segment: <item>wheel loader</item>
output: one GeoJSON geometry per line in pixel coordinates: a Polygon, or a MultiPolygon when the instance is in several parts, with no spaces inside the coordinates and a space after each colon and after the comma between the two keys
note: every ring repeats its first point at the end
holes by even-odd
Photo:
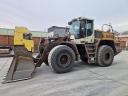
{"type": "Polygon", "coordinates": [[[113,61],[115,55],[116,55],[121,52],[120,43],[119,39],[115,39],[116,37],[113,31],[112,26],[109,31],[98,30],[94,30],[94,20],[82,17],[80,17],[72,20],[68,23],[70,27],[69,29],[69,33],[68,35],[64,37],[42,38],[42,39],[39,45],[39,52],[35,59],[26,49],[23,44],[15,46],[14,50],[15,54],[15,55],[4,82],[6,83],[16,81],[23,80],[31,78],[36,67],[40,67],[42,64],[46,64],[48,66],[56,73],[63,73],[68,72],[72,70],[75,62],[81,59],[84,62],[91,64],[96,64],[102,67],[106,67],[111,65],[113,61]]]}

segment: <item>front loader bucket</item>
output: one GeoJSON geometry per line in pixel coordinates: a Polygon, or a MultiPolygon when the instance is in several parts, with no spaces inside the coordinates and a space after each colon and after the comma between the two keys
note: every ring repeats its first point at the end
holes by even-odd
{"type": "Polygon", "coordinates": [[[31,78],[32,74],[33,73],[35,69],[35,65],[33,61],[33,57],[32,57],[31,53],[30,53],[22,46],[15,46],[14,49],[15,56],[14,57],[11,64],[6,76],[6,77],[3,83],[7,83],[11,82],[24,80],[29,79],[31,78]]]}

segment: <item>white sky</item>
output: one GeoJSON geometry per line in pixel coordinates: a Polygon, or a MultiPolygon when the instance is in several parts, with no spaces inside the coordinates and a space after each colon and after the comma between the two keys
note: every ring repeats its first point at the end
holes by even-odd
{"type": "Polygon", "coordinates": [[[76,17],[81,17],[79,16],[90,18],[95,20],[95,28],[100,28],[101,25],[107,23],[111,23],[115,29],[116,30],[120,32],[128,30],[128,0],[0,0],[0,27],[10,28],[14,28],[16,25],[19,26],[25,26],[29,28],[31,30],[45,30],[49,27],[54,25],[57,26],[66,26],[67,24],[67,22],[76,17]]]}

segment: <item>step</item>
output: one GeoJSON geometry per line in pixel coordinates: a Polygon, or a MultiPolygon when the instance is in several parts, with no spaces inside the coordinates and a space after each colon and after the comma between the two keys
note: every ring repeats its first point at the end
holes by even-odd
{"type": "Polygon", "coordinates": [[[90,57],[88,60],[89,63],[95,63],[95,58],[92,59],[92,61],[90,57]]]}

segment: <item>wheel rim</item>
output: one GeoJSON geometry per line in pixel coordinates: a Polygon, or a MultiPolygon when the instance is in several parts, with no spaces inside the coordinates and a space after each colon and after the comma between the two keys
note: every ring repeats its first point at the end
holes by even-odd
{"type": "Polygon", "coordinates": [[[105,52],[103,59],[104,57],[104,63],[109,64],[110,63],[112,59],[112,55],[111,52],[107,52],[109,51],[105,52]]]}
{"type": "Polygon", "coordinates": [[[66,55],[62,55],[60,58],[60,63],[62,64],[66,64],[68,61],[68,56],[66,55]]]}
{"type": "Polygon", "coordinates": [[[106,53],[104,58],[105,58],[106,61],[110,59],[110,53],[106,53]]]}
{"type": "Polygon", "coordinates": [[[69,54],[65,53],[66,54],[61,54],[58,59],[59,62],[57,63],[61,66],[59,67],[64,67],[62,68],[67,67],[70,65],[71,61],[71,56],[70,58],[69,54]]]}

